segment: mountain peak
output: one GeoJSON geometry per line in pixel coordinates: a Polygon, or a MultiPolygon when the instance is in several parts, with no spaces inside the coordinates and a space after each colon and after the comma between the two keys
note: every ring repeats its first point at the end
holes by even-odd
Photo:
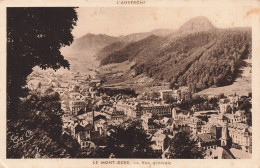
{"type": "Polygon", "coordinates": [[[187,33],[193,32],[206,31],[210,30],[215,29],[215,27],[206,17],[202,16],[198,16],[198,17],[193,18],[188,21],[181,26],[179,30],[179,31],[184,32],[189,32],[187,33]]]}
{"type": "Polygon", "coordinates": [[[108,37],[109,39],[109,37],[114,38],[114,37],[106,35],[107,34],[97,34],[87,33],[87,34],[79,38],[79,39],[86,38],[104,38],[108,37]]]}

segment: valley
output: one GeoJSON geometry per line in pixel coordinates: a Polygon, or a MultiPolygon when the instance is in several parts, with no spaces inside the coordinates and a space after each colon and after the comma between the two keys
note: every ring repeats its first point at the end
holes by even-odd
{"type": "MultiPolygon", "coordinates": [[[[228,92],[231,86],[235,88],[240,86],[250,84],[241,75],[241,69],[252,69],[248,64],[244,64],[244,59],[251,59],[251,52],[252,48],[251,39],[251,28],[243,28],[221,29],[216,27],[205,17],[197,17],[188,21],[178,29],[159,29],[149,32],[137,33],[124,36],[114,37],[103,34],[96,35],[92,34],[88,34],[78,39],[70,46],[61,50],[65,58],[68,59],[71,65],[71,71],[90,74],[91,76],[95,76],[103,80],[105,87],[114,88],[129,88],[133,89],[139,93],[148,92],[157,92],[163,89],[170,89],[182,87],[188,87],[193,94],[207,94],[211,92],[219,94],[223,90],[228,92]]],[[[250,91],[251,87],[245,87],[245,92],[250,91]]]]}

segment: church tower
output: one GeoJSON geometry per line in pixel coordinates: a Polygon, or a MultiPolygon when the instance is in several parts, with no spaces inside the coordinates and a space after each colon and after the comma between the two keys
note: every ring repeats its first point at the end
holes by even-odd
{"type": "Polygon", "coordinates": [[[94,109],[92,109],[92,124],[94,127],[94,122],[95,114],[94,109]]]}
{"type": "Polygon", "coordinates": [[[176,109],[174,107],[172,110],[172,117],[175,121],[177,119],[176,116],[177,116],[176,111],[176,109]]]}
{"type": "Polygon", "coordinates": [[[222,128],[222,137],[220,138],[221,142],[221,146],[228,146],[228,145],[230,138],[228,134],[228,124],[229,123],[225,122],[223,127],[222,128]]]}
{"type": "Polygon", "coordinates": [[[188,119],[190,116],[190,110],[187,115],[188,119]]]}

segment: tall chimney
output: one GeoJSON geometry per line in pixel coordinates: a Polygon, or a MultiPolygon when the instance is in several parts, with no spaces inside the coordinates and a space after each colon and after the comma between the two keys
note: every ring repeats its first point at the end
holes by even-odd
{"type": "Polygon", "coordinates": [[[92,124],[94,128],[94,109],[92,109],[92,124]]]}

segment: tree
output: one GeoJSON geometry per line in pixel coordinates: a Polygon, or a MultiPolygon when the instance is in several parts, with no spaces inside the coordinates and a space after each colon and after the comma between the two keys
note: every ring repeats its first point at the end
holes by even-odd
{"type": "Polygon", "coordinates": [[[54,92],[53,87],[51,86],[47,88],[44,92],[45,95],[47,95],[53,92],[54,92]]]}
{"type": "Polygon", "coordinates": [[[213,109],[216,109],[218,106],[217,102],[218,104],[218,99],[216,98],[211,98],[209,101],[209,102],[212,106],[213,109]]]}
{"type": "Polygon", "coordinates": [[[160,94],[157,92],[152,92],[151,95],[151,99],[153,100],[160,97],[160,94]]]}
{"type": "Polygon", "coordinates": [[[42,85],[42,83],[40,81],[37,86],[37,89],[41,89],[42,85]]]}
{"type": "Polygon", "coordinates": [[[61,139],[62,131],[62,123],[61,116],[64,114],[60,107],[61,106],[59,97],[54,94],[52,95],[44,96],[40,98],[34,95],[29,97],[20,104],[18,110],[22,111],[24,115],[16,120],[8,120],[7,125],[7,158],[23,158],[21,157],[30,158],[40,157],[51,158],[56,158],[71,157],[73,153],[71,155],[69,148],[65,145],[72,143],[70,139],[67,139],[65,144],[61,139]]]}
{"type": "Polygon", "coordinates": [[[251,108],[252,110],[252,105],[250,101],[246,99],[247,100],[241,101],[241,105],[240,103],[239,108],[241,110],[245,110],[245,114],[247,119],[246,122],[249,126],[252,126],[252,113],[251,108]]]}
{"type": "Polygon", "coordinates": [[[172,103],[177,101],[176,100],[173,96],[169,95],[166,95],[165,100],[166,103],[168,104],[172,103]]]}
{"type": "Polygon", "coordinates": [[[197,141],[191,139],[190,134],[187,132],[181,131],[183,132],[178,132],[174,137],[170,144],[168,157],[170,158],[187,159],[199,159],[204,158],[204,153],[202,150],[201,151],[197,145],[197,141]]]}
{"type": "Polygon", "coordinates": [[[155,158],[156,156],[151,147],[152,143],[151,138],[139,124],[135,122],[134,122],[128,126],[119,126],[112,128],[110,136],[107,137],[107,145],[103,152],[105,152],[107,157],[111,156],[112,155],[116,158],[155,158]]]}
{"type": "Polygon", "coordinates": [[[7,158],[17,158],[15,159],[22,158],[63,158],[70,157],[70,155],[66,149],[62,147],[62,145],[56,141],[53,140],[49,137],[47,132],[39,128],[33,129],[28,129],[28,127],[24,125],[24,122],[20,121],[15,121],[11,123],[8,123],[7,134],[7,158]],[[23,138],[23,140],[19,140],[19,138],[23,138]],[[30,130],[30,133],[26,132],[30,130]]]}
{"type": "Polygon", "coordinates": [[[77,21],[77,15],[75,9],[70,7],[66,8],[45,8],[47,7],[40,8],[7,8],[7,118],[17,118],[17,110],[19,102],[19,97],[25,96],[24,88],[27,76],[31,73],[33,67],[38,66],[43,69],[50,68],[56,70],[60,68],[60,67],[69,68],[69,62],[63,57],[59,51],[61,47],[72,44],[73,38],[71,32],[77,21]]]}
{"type": "Polygon", "coordinates": [[[232,114],[233,109],[232,108],[229,104],[227,107],[226,113],[232,114]]]}
{"type": "Polygon", "coordinates": [[[77,155],[79,152],[80,146],[77,140],[75,139],[70,135],[66,133],[65,132],[62,136],[62,143],[65,149],[69,152],[70,156],[74,158],[78,156],[77,155]]]}

